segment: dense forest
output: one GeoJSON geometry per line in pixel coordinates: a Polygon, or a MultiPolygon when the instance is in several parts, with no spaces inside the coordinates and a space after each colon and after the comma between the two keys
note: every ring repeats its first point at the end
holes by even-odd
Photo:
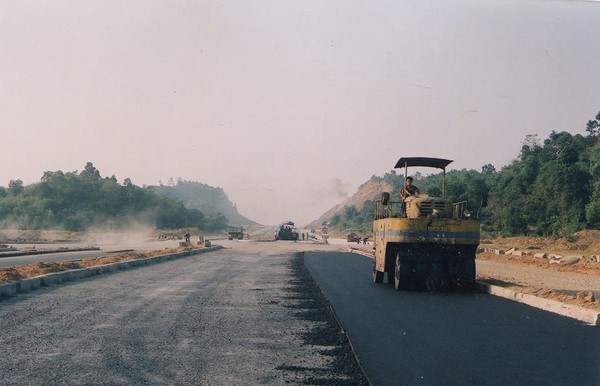
{"type": "MultiPolygon", "coordinates": [[[[586,128],[587,135],[573,135],[567,132],[553,132],[542,143],[536,135],[528,135],[523,141],[520,153],[515,160],[498,171],[490,164],[483,166],[480,171],[470,170],[450,170],[447,174],[447,197],[453,202],[467,200],[472,211],[480,211],[483,234],[490,236],[497,235],[511,236],[516,235],[556,236],[567,237],[582,229],[600,229],[600,113],[592,120],[588,121],[586,128]],[[480,208],[483,196],[489,196],[487,208],[480,208]]],[[[361,211],[352,206],[345,208],[331,219],[330,226],[340,230],[354,229],[366,233],[371,232],[374,204],[369,200],[361,211]]],[[[441,174],[424,175],[415,173],[413,182],[423,193],[440,196],[441,174]]],[[[393,186],[392,195],[397,197],[403,183],[403,176],[392,171],[381,177],[373,176],[371,180],[378,181],[384,180],[393,186]]]]}
{"type": "Polygon", "coordinates": [[[221,214],[206,215],[198,209],[185,207],[184,203],[175,198],[155,192],[153,187],[138,187],[128,178],[120,185],[114,176],[103,178],[91,162],[80,172],[47,171],[43,175],[40,182],[25,186],[21,180],[11,180],[8,188],[0,187],[0,226],[22,229],[62,229],[76,231],[82,231],[94,226],[112,229],[122,229],[133,225],[142,224],[153,226],[158,229],[171,229],[195,227],[208,232],[227,228],[227,219],[221,214]]]}

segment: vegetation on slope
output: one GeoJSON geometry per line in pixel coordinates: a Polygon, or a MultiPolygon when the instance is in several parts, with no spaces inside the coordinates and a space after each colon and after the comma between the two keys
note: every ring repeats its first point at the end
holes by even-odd
{"type": "Polygon", "coordinates": [[[154,191],[160,194],[169,196],[183,202],[186,208],[197,209],[206,214],[212,216],[216,216],[221,215],[225,216],[230,224],[247,225],[252,225],[256,223],[239,214],[235,205],[230,200],[222,188],[216,188],[202,183],[178,179],[177,183],[171,182],[167,185],[162,185],[151,187],[154,191]]]}
{"type": "Polygon", "coordinates": [[[120,185],[114,176],[103,178],[90,161],[82,172],[46,171],[40,182],[25,186],[21,180],[11,180],[8,188],[0,187],[0,226],[24,229],[62,229],[76,231],[81,231],[94,227],[121,229],[134,225],[143,224],[162,229],[172,229],[188,227],[196,227],[203,230],[210,231],[225,229],[227,225],[227,219],[221,214],[207,216],[200,210],[186,208],[182,202],[174,198],[155,193],[152,188],[135,186],[128,178],[120,185]]]}
{"type": "MultiPolygon", "coordinates": [[[[484,196],[489,194],[489,206],[480,211],[484,233],[508,236],[515,235],[567,236],[584,229],[600,229],[600,112],[595,118],[587,123],[587,135],[573,135],[567,132],[553,132],[541,144],[536,135],[528,135],[522,143],[520,154],[513,162],[498,171],[490,164],[483,166],[481,171],[469,170],[450,170],[447,174],[447,197],[453,202],[468,200],[469,210],[477,211],[484,196]]],[[[373,201],[367,201],[360,211],[353,206],[345,207],[331,218],[330,225],[337,230],[353,229],[367,233],[371,230],[373,215],[373,201]]],[[[422,176],[417,172],[414,176],[414,184],[419,187],[422,193],[440,196],[440,174],[422,176]]],[[[392,196],[398,197],[404,177],[392,171],[381,177],[373,176],[370,181],[386,181],[392,186],[392,196]]]]}

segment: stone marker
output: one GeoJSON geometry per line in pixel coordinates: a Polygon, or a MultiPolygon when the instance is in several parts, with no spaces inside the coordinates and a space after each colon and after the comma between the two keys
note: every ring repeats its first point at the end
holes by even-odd
{"type": "Polygon", "coordinates": [[[570,265],[575,264],[581,260],[582,258],[582,256],[569,256],[571,257],[566,257],[560,260],[560,264],[566,265],[570,265]]]}

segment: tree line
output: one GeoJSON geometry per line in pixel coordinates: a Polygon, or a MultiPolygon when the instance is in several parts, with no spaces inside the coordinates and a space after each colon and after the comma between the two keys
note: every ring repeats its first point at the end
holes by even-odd
{"type": "MultiPolygon", "coordinates": [[[[448,171],[446,181],[447,196],[452,202],[467,201],[470,211],[480,211],[483,234],[491,236],[496,235],[510,236],[521,235],[568,237],[581,229],[600,229],[600,112],[586,124],[586,135],[573,135],[565,131],[552,133],[542,143],[536,135],[528,135],[522,142],[521,150],[516,159],[498,171],[490,164],[484,165],[480,171],[463,169],[448,171]],[[484,197],[488,197],[488,206],[482,209],[480,205],[484,197]]],[[[330,226],[341,230],[352,229],[367,233],[371,231],[374,203],[368,200],[361,211],[353,207],[347,207],[331,219],[330,226]]],[[[440,174],[424,176],[416,172],[413,183],[420,188],[422,193],[440,197],[441,191],[440,174]]],[[[403,184],[403,177],[392,170],[382,177],[372,176],[371,181],[387,181],[393,188],[391,197],[398,197],[403,184]]]]}
{"type": "Polygon", "coordinates": [[[81,172],[46,171],[43,175],[40,182],[25,186],[21,180],[12,180],[7,188],[0,186],[0,226],[24,229],[62,229],[74,231],[82,231],[92,227],[101,227],[113,229],[123,229],[136,224],[144,224],[160,229],[173,229],[194,227],[207,231],[226,229],[228,220],[221,214],[206,215],[198,209],[186,208],[180,200],[155,192],[153,187],[141,187],[134,185],[129,177],[120,185],[114,176],[103,178],[90,161],[81,172]]]}

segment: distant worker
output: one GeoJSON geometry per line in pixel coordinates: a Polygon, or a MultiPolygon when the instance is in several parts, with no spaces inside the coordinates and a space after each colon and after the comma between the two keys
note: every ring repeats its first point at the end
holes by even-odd
{"type": "Polygon", "coordinates": [[[420,191],[416,186],[412,185],[413,179],[411,176],[407,177],[405,182],[405,186],[401,189],[400,194],[403,200],[408,197],[410,196],[419,195],[420,191]]]}

